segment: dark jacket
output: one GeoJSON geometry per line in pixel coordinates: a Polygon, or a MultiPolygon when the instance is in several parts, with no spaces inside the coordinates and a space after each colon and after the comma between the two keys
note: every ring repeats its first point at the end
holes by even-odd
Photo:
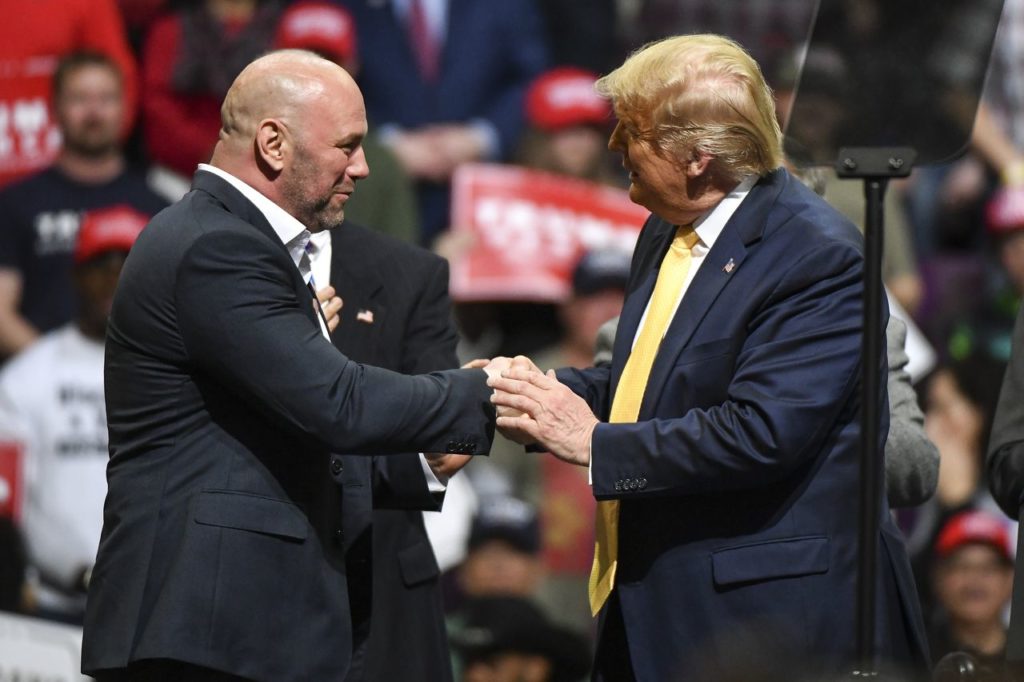
{"type": "MultiPolygon", "coordinates": [[[[375,508],[368,531],[372,570],[372,615],[362,670],[353,669],[345,680],[391,680],[439,682],[452,679],[449,649],[442,608],[438,566],[419,510],[432,508],[418,453],[404,456],[373,458],[375,508]],[[421,496],[418,501],[412,491],[396,497],[394,485],[398,468],[404,468],[406,481],[418,475],[421,496]],[[380,484],[383,477],[392,485],[382,491],[380,484]]],[[[448,262],[431,253],[347,221],[332,233],[331,282],[344,302],[340,325],[333,337],[335,345],[351,359],[409,374],[457,367],[457,338],[448,295],[448,262]]],[[[368,551],[362,543],[354,549],[356,555],[368,551]]],[[[367,458],[350,457],[358,465],[367,458]]],[[[355,468],[346,466],[346,475],[355,468]]]]}
{"type": "Polygon", "coordinates": [[[321,336],[309,293],[287,251],[260,212],[227,182],[209,173],[198,172],[192,193],[154,218],[134,246],[123,269],[109,324],[105,380],[111,455],[103,531],[88,600],[83,645],[83,669],[86,673],[149,658],[170,658],[266,682],[341,679],[349,665],[351,629],[342,547],[340,490],[331,474],[338,464],[330,452],[489,451],[492,413],[483,371],[458,371],[411,377],[351,362],[321,336]]]}
{"type": "MultiPolygon", "coordinates": [[[[592,438],[593,493],[599,500],[620,499],[618,562],[614,599],[620,605],[632,666],[639,680],[732,679],[788,661],[811,675],[837,673],[855,664],[859,402],[863,262],[861,239],[854,226],[780,169],[760,180],[729,220],[694,277],[657,352],[636,424],[598,424],[592,438]]],[[[653,215],[639,236],[610,368],[559,371],[559,378],[587,400],[601,419],[608,417],[613,396],[663,258],[677,228],[653,215]]],[[[882,658],[922,669],[927,661],[924,632],[905,550],[883,499],[878,506],[878,639],[882,658]]],[[[881,467],[887,422],[886,408],[876,454],[881,467]]],[[[883,406],[886,366],[884,356],[877,362],[883,406]]],[[[602,679],[602,631],[598,655],[597,679],[602,679]]]]}

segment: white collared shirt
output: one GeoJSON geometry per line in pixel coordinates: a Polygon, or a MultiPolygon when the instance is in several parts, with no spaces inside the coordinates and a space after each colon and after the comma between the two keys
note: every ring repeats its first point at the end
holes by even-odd
{"type": "MultiPolygon", "coordinates": [[[[757,175],[748,175],[710,211],[695,221],[694,228],[700,241],[691,248],[691,263],[685,280],[675,303],[670,320],[673,319],[684,296],[705,258],[726,225],[759,178],[757,175]]],[[[634,346],[646,320],[650,304],[649,300],[632,341],[634,346]]]]}

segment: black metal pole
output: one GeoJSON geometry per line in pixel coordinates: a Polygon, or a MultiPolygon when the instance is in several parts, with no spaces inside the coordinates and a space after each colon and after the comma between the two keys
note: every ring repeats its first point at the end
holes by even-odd
{"type": "Polygon", "coordinates": [[[873,676],[876,672],[875,649],[874,644],[879,521],[878,513],[881,490],[880,473],[883,469],[878,439],[880,426],[880,384],[879,367],[882,350],[881,308],[883,292],[881,277],[881,267],[883,248],[883,205],[888,179],[883,177],[869,177],[864,179],[864,190],[867,205],[865,227],[865,276],[861,387],[861,408],[863,413],[860,454],[860,507],[857,642],[861,676],[873,676]]]}

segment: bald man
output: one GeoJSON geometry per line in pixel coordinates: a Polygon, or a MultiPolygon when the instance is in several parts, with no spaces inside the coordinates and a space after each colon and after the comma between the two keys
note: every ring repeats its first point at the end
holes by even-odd
{"type": "Polygon", "coordinates": [[[494,428],[486,377],[503,365],[409,377],[351,362],[331,345],[325,318],[311,293],[309,235],[340,223],[357,181],[369,173],[360,143],[367,130],[362,98],[353,80],[339,67],[308,53],[284,50],[252,62],[232,85],[222,108],[223,126],[210,165],[200,165],[190,194],[152,220],[134,247],[124,267],[109,323],[105,380],[111,455],[102,539],[90,586],[83,643],[83,671],[102,680],[252,680],[270,682],[343,680],[350,661],[352,632],[346,581],[339,488],[334,480],[345,464],[331,452],[382,454],[396,452],[487,453],[494,428]]]}

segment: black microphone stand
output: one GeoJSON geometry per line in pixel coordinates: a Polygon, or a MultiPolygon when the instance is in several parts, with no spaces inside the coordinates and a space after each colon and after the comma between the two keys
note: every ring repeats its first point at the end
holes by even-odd
{"type": "Polygon", "coordinates": [[[883,248],[884,198],[889,179],[909,176],[916,156],[915,150],[908,147],[852,147],[840,149],[836,170],[841,179],[863,179],[866,204],[864,231],[865,255],[863,321],[863,338],[861,362],[861,403],[862,417],[860,451],[859,533],[856,635],[857,639],[858,667],[852,674],[855,679],[879,678],[875,654],[875,628],[879,519],[879,509],[882,486],[882,453],[879,446],[880,410],[879,394],[881,387],[878,369],[882,358],[884,329],[881,318],[883,290],[881,272],[883,248]]]}

